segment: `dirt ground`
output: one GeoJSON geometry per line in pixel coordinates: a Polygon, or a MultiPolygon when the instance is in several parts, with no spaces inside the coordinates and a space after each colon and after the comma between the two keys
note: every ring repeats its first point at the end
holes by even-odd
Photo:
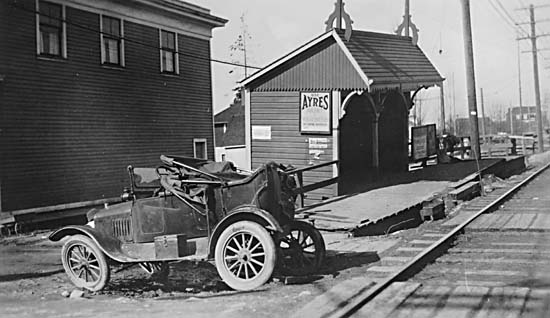
{"type": "MultiPolygon", "coordinates": [[[[153,279],[137,266],[129,268],[113,268],[111,281],[107,288],[97,293],[86,292],[83,298],[64,297],[75,289],[62,269],[60,254],[62,243],[52,243],[47,240],[47,232],[0,238],[0,317],[95,317],[103,315],[109,317],[170,317],[183,314],[188,317],[284,317],[341,281],[358,276],[363,276],[367,267],[380,259],[380,246],[387,250],[401,240],[400,236],[353,238],[354,244],[366,244],[362,252],[338,252],[330,249],[332,245],[328,244],[328,256],[322,271],[318,276],[301,278],[298,282],[287,282],[284,277],[275,277],[260,289],[245,293],[232,291],[221,281],[214,266],[207,262],[183,262],[171,264],[169,280],[163,283],[153,279]],[[368,251],[368,246],[373,246],[372,251],[368,251]]],[[[339,244],[338,240],[331,240],[335,244],[339,244]]]]}
{"type": "MultiPolygon", "coordinates": [[[[345,280],[365,277],[367,268],[406,242],[418,237],[423,231],[438,229],[438,222],[423,224],[416,228],[388,236],[356,238],[346,240],[326,237],[328,255],[321,273],[314,277],[305,278],[299,282],[288,283],[283,277],[275,277],[260,289],[245,293],[232,291],[221,281],[213,265],[205,262],[184,262],[172,264],[168,281],[164,283],[155,281],[138,267],[123,269],[114,267],[110,284],[103,291],[95,293],[85,293],[83,298],[64,297],[75,289],[62,269],[60,254],[62,244],[47,241],[48,231],[0,238],[0,317],[151,317],[173,317],[177,315],[188,317],[286,317],[335,285],[345,280]],[[344,251],[339,247],[349,242],[362,247],[359,251],[344,251]]],[[[532,158],[531,163],[539,165],[550,160],[550,153],[538,158],[532,158]]]]}

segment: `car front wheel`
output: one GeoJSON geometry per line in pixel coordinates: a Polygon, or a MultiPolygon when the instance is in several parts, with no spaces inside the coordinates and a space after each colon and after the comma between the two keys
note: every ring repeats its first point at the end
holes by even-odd
{"type": "Polygon", "coordinates": [[[62,248],[62,261],[65,271],[74,285],[91,291],[98,291],[105,287],[109,280],[110,276],[109,266],[106,258],[104,254],[95,243],[89,237],[82,235],[74,235],[69,238],[62,248]]]}
{"type": "Polygon", "coordinates": [[[236,290],[245,291],[254,289],[265,284],[272,274],[276,263],[276,251],[274,242],[268,231],[258,223],[250,221],[239,221],[226,228],[221,234],[216,244],[215,251],[215,263],[219,274],[225,283],[230,287],[236,290]]]}

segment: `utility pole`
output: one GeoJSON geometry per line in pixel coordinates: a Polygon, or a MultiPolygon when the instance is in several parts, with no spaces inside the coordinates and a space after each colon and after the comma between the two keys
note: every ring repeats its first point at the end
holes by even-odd
{"type": "MultiPolygon", "coordinates": [[[[530,28],[531,34],[527,37],[517,39],[519,40],[523,40],[527,39],[531,40],[532,49],[531,51],[533,59],[533,71],[534,77],[535,95],[536,113],[537,135],[537,140],[539,147],[539,152],[544,152],[543,124],[540,91],[539,74],[538,63],[538,59],[537,38],[544,36],[550,36],[549,34],[536,35],[535,6],[531,4],[528,8],[521,8],[522,10],[525,9],[529,10],[530,20],[527,24],[530,24],[530,28]]],[[[537,8],[546,7],[550,7],[550,5],[542,5],[537,8]]]]}
{"type": "Polygon", "coordinates": [[[485,120],[484,103],[484,99],[483,88],[480,88],[481,106],[481,123],[482,133],[484,140],[486,137],[486,133],[485,120]]]}
{"type": "Polygon", "coordinates": [[[443,136],[446,132],[445,113],[445,99],[443,81],[440,86],[440,106],[441,126],[441,130],[443,136]]]}
{"type": "MultiPolygon", "coordinates": [[[[520,122],[519,131],[519,135],[520,133],[523,137],[524,130],[523,125],[523,112],[522,91],[521,70],[521,60],[520,43],[518,39],[517,44],[518,64],[518,75],[519,95],[519,101],[520,119],[519,124],[520,122]]],[[[524,143],[523,139],[521,143],[524,143]]]]}
{"type": "Polygon", "coordinates": [[[456,116],[455,118],[456,110],[456,97],[455,80],[454,71],[451,75],[452,81],[452,101],[451,122],[453,122],[453,133],[455,136],[458,135],[456,123],[456,116]]]}
{"type": "Polygon", "coordinates": [[[537,40],[535,16],[535,8],[532,4],[529,7],[529,14],[531,22],[531,44],[533,47],[533,73],[535,77],[535,100],[537,108],[537,133],[539,148],[539,152],[544,152],[544,139],[542,135],[542,113],[540,99],[539,69],[538,59],[537,44],[537,40]]]}
{"type": "Polygon", "coordinates": [[[470,0],[461,0],[463,15],[464,48],[466,61],[466,72],[468,103],[469,116],[471,129],[470,131],[471,137],[471,144],[472,150],[476,159],[481,159],[481,155],[479,139],[479,130],[477,110],[476,97],[474,61],[472,37],[470,11],[470,0]]]}

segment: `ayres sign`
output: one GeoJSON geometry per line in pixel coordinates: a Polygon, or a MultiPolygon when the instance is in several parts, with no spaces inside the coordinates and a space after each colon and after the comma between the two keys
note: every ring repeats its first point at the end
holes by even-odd
{"type": "Polygon", "coordinates": [[[319,107],[325,110],[329,109],[330,103],[330,96],[326,93],[302,93],[301,100],[301,109],[303,110],[312,107],[319,107]]]}
{"type": "Polygon", "coordinates": [[[303,133],[314,133],[329,134],[331,129],[331,104],[330,93],[322,92],[324,93],[306,93],[302,92],[300,95],[300,131],[303,133]]]}

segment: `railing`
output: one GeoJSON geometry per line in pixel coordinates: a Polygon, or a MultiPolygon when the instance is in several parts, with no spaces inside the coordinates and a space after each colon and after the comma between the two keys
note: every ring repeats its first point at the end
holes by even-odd
{"type": "Polygon", "coordinates": [[[302,168],[299,168],[288,171],[286,171],[287,174],[296,176],[297,186],[295,190],[293,191],[296,196],[297,194],[300,198],[298,202],[300,209],[304,206],[305,193],[310,192],[317,189],[325,187],[338,182],[338,177],[334,177],[329,179],[307,185],[304,185],[303,176],[304,172],[305,172],[336,164],[340,161],[336,160],[328,162],[319,164],[302,168]]]}

